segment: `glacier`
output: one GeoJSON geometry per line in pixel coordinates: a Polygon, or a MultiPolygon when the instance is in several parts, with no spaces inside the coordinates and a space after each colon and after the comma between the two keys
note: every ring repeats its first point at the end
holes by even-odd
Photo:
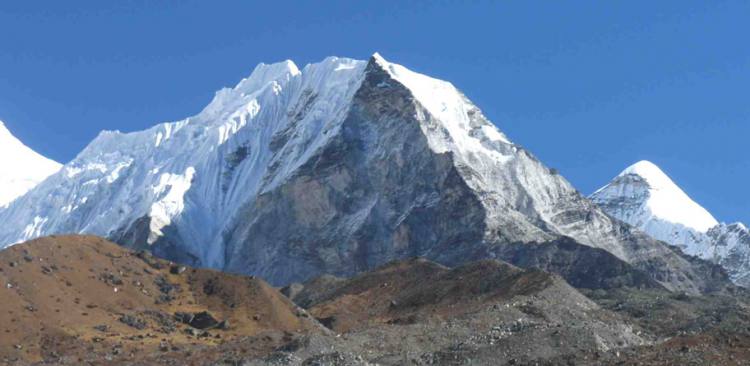
{"type": "Polygon", "coordinates": [[[262,276],[277,285],[304,280],[323,273],[351,275],[400,257],[423,256],[451,265],[478,258],[509,256],[508,248],[573,239],[577,247],[633,266],[667,288],[699,293],[713,286],[721,274],[657,241],[604,212],[555,171],[547,167],[522,146],[511,141],[453,84],[426,76],[389,61],[376,53],[367,61],[333,57],[299,68],[291,61],[259,65],[234,87],[221,89],[199,114],[180,121],[163,123],[140,132],[103,131],[75,159],[0,212],[0,244],[9,245],[43,235],[77,232],[104,236],[131,248],[147,249],[163,257],[188,264],[262,276]]]}

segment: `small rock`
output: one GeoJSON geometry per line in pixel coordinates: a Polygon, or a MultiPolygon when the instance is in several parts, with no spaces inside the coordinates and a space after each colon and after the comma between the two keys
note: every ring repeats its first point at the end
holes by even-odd
{"type": "Polygon", "coordinates": [[[175,320],[185,324],[189,324],[193,319],[194,317],[192,313],[182,312],[176,312],[174,315],[175,320]]]}
{"type": "Polygon", "coordinates": [[[187,268],[184,266],[177,265],[173,265],[171,266],[170,267],[170,273],[173,274],[177,274],[175,275],[181,274],[186,271],[187,268]]]}
{"type": "Polygon", "coordinates": [[[191,326],[198,329],[208,329],[213,328],[219,325],[219,323],[208,311],[205,311],[194,314],[192,321],[188,324],[191,326]]]}
{"type": "Polygon", "coordinates": [[[114,286],[118,286],[123,284],[123,283],[122,279],[118,276],[112,273],[104,273],[99,276],[100,280],[110,285],[114,286]]]}
{"type": "Polygon", "coordinates": [[[124,315],[119,318],[119,321],[127,325],[137,329],[141,330],[146,328],[146,322],[143,320],[135,317],[131,315],[124,315]]]}
{"type": "Polygon", "coordinates": [[[173,291],[177,290],[177,286],[171,283],[162,275],[159,275],[154,281],[154,283],[162,294],[157,300],[157,303],[167,303],[173,300],[174,296],[172,295],[173,291]]]}
{"type": "Polygon", "coordinates": [[[174,318],[178,321],[191,326],[191,327],[203,330],[207,329],[220,328],[224,322],[223,326],[228,327],[228,322],[226,321],[220,322],[216,319],[207,311],[196,313],[193,314],[184,312],[176,312],[174,318]]]}
{"type": "Polygon", "coordinates": [[[227,320],[223,320],[218,324],[217,329],[226,330],[229,328],[229,321],[227,320]]]}
{"type": "Polygon", "coordinates": [[[97,325],[92,328],[94,329],[101,332],[105,332],[109,330],[109,326],[107,325],[97,325]]]}

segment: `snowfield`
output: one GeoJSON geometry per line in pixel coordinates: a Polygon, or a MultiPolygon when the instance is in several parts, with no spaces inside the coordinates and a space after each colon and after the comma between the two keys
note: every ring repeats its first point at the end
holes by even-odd
{"type": "Polygon", "coordinates": [[[21,196],[34,187],[49,176],[60,170],[61,164],[44,157],[29,148],[11,134],[2,121],[0,121],[0,207],[4,207],[17,198],[21,196]]]}

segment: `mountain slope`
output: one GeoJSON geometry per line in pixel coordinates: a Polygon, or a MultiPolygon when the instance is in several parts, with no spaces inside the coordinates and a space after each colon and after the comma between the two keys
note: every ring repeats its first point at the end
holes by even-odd
{"type": "Polygon", "coordinates": [[[668,352],[659,364],[745,364],[747,360],[747,292],[739,291],[729,294],[698,296],[667,292],[662,288],[626,288],[580,292],[556,275],[534,269],[523,269],[495,260],[481,260],[449,268],[422,258],[394,261],[348,279],[321,278],[286,288],[287,298],[259,278],[186,267],[156,258],[147,252],[133,252],[98,237],[73,235],[45,237],[0,250],[0,278],[3,282],[0,307],[0,361],[4,365],[184,365],[253,365],[368,364],[391,365],[480,364],[628,364],[661,348],[668,352]],[[704,362],[678,362],[704,358],[704,362]],[[297,307],[290,298],[308,309],[297,307]]]}
{"type": "Polygon", "coordinates": [[[520,146],[508,140],[462,93],[449,83],[412,72],[375,54],[368,62],[334,57],[298,69],[291,61],[259,66],[234,88],[221,90],[199,115],[136,133],[102,132],[77,158],[27,195],[0,212],[0,241],[7,244],[59,232],[94,233],[131,247],[149,249],[160,256],[195,265],[263,276],[276,285],[305,280],[323,273],[349,276],[398,258],[424,256],[449,266],[480,258],[502,258],[509,245],[554,242],[569,236],[582,246],[597,248],[643,271],[668,288],[696,292],[718,287],[723,277],[605,214],[561,177],[520,146]]]}
{"type": "Polygon", "coordinates": [[[303,285],[301,290],[292,300],[310,310],[310,314],[320,319],[329,319],[325,323],[337,332],[346,332],[352,329],[375,324],[407,324],[416,318],[420,321],[431,319],[452,318],[479,311],[497,303],[508,301],[515,297],[542,297],[543,292],[553,292],[547,298],[556,298],[557,310],[570,310],[578,306],[594,308],[592,303],[558,276],[534,269],[525,270],[496,260],[484,260],[473,262],[451,269],[421,258],[391,262],[374,270],[334,284],[321,287],[315,286],[321,283],[317,279],[303,285]],[[304,301],[312,295],[318,297],[313,301],[304,301]]]}
{"type": "Polygon", "coordinates": [[[746,286],[750,283],[750,232],[744,225],[737,223],[729,225],[717,222],[710,213],[687,196],[658,166],[646,161],[641,161],[626,169],[605,186],[591,195],[591,199],[611,215],[640,229],[657,239],[679,247],[686,253],[721,264],[736,283],[746,286]]]}
{"type": "MultiPolygon", "coordinates": [[[[37,239],[0,251],[0,272],[2,304],[0,314],[0,359],[5,364],[25,364],[30,361],[44,361],[49,364],[86,364],[78,356],[99,364],[106,359],[115,364],[151,364],[138,360],[147,355],[179,350],[184,353],[246,337],[273,332],[319,332],[323,329],[290,301],[262,280],[202,269],[195,269],[176,266],[145,253],[135,253],[100,238],[88,236],[57,236],[37,239]],[[208,317],[186,319],[208,311],[208,317]]],[[[193,359],[198,365],[206,362],[193,359]]]]}
{"type": "Polygon", "coordinates": [[[12,201],[25,193],[49,176],[57,172],[61,168],[61,164],[46,158],[33,151],[12,135],[2,121],[0,121],[0,207],[6,206],[12,201]]]}
{"type": "MultiPolygon", "coordinates": [[[[335,282],[316,280],[304,284],[293,300],[306,302],[309,313],[338,334],[346,334],[333,348],[342,351],[351,349],[366,353],[370,362],[381,364],[469,364],[484,365],[545,363],[539,361],[564,354],[601,351],[649,343],[648,337],[636,335],[639,331],[623,318],[602,309],[559,277],[539,270],[524,270],[496,260],[485,260],[468,263],[452,269],[420,258],[392,262],[347,280],[335,282]]],[[[301,355],[307,354],[303,343],[300,348],[288,350],[301,355]]]]}

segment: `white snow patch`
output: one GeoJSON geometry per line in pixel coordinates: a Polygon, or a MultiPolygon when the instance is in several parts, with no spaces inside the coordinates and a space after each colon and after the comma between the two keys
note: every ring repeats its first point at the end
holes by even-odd
{"type": "Polygon", "coordinates": [[[23,231],[23,236],[26,238],[32,238],[40,236],[42,230],[44,225],[49,219],[46,217],[35,216],[31,224],[27,225],[23,231]]]}
{"type": "Polygon", "coordinates": [[[511,143],[504,134],[500,133],[496,127],[492,126],[484,125],[486,126],[482,126],[482,130],[485,134],[490,140],[490,141],[501,142],[509,144],[511,143]]]}
{"type": "Polygon", "coordinates": [[[132,160],[127,160],[129,161],[118,163],[113,170],[109,173],[105,179],[110,184],[116,181],[120,176],[120,172],[124,169],[128,167],[132,164],[132,160]]]}
{"type": "Polygon", "coordinates": [[[164,123],[159,126],[159,128],[163,128],[164,132],[160,131],[155,135],[155,147],[159,147],[162,143],[171,138],[174,134],[185,126],[189,122],[189,118],[178,122],[164,123]]]}
{"type": "Polygon", "coordinates": [[[150,232],[147,241],[148,244],[154,244],[163,234],[161,229],[171,224],[171,219],[182,212],[184,208],[184,195],[190,189],[195,172],[195,167],[188,167],[184,174],[177,174],[165,173],[160,176],[160,181],[156,186],[152,188],[154,195],[161,198],[155,201],[152,205],[149,215],[151,219],[150,224],[150,232]]]}
{"type": "Polygon", "coordinates": [[[90,171],[97,171],[101,173],[105,173],[108,171],[108,167],[102,163],[90,163],[80,166],[70,165],[65,166],[65,171],[68,178],[73,178],[85,172],[90,171]]]}
{"type": "Polygon", "coordinates": [[[352,62],[353,63],[341,63],[333,70],[336,71],[351,70],[356,68],[357,67],[356,63],[352,62]]]}
{"type": "Polygon", "coordinates": [[[100,180],[98,179],[93,179],[85,181],[82,184],[82,186],[94,186],[99,184],[100,180]]]}
{"type": "Polygon", "coordinates": [[[248,121],[256,117],[260,110],[260,105],[256,99],[253,99],[242,108],[233,113],[225,123],[218,128],[218,144],[220,145],[225,143],[230,137],[238,132],[242,128],[247,125],[248,121]]]}
{"type": "Polygon", "coordinates": [[[2,121],[0,121],[0,207],[4,207],[17,198],[23,195],[42,181],[51,175],[60,170],[61,166],[60,164],[42,156],[26,146],[11,134],[2,121]]]}

